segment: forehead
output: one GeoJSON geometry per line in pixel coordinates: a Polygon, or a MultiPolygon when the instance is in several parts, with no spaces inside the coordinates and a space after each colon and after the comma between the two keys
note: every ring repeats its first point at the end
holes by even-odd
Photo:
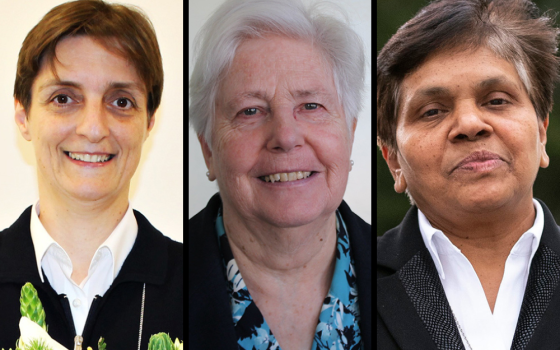
{"type": "Polygon", "coordinates": [[[231,66],[223,82],[224,94],[228,95],[241,93],[245,91],[268,89],[281,85],[293,90],[301,91],[322,89],[327,90],[334,89],[334,83],[332,73],[332,69],[323,57],[317,48],[306,42],[282,37],[271,36],[263,38],[250,39],[241,43],[237,50],[231,66]]]}
{"type": "MultiPolygon", "coordinates": [[[[91,85],[102,85],[107,83],[107,81],[124,81],[132,83],[144,92],[145,88],[135,68],[128,60],[113,52],[108,50],[98,41],[93,38],[86,36],[78,36],[74,37],[67,37],[61,40],[57,45],[55,51],[57,57],[52,59],[57,76],[61,80],[70,80],[85,85],[86,82],[91,85]]],[[[43,59],[41,63],[41,68],[35,82],[34,86],[39,86],[45,81],[53,79],[55,73],[51,69],[52,66],[48,60],[43,59]]]]}
{"type": "Polygon", "coordinates": [[[457,92],[459,90],[490,86],[489,82],[509,82],[519,89],[524,89],[518,73],[513,64],[497,56],[490,50],[484,47],[473,51],[465,50],[439,53],[430,58],[416,70],[403,80],[401,95],[405,103],[420,92],[430,91],[434,92],[443,91],[457,92]]]}

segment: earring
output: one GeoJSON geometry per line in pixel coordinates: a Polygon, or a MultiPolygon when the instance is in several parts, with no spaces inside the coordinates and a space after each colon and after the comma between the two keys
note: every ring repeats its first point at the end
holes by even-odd
{"type": "Polygon", "coordinates": [[[206,174],[206,175],[209,179],[210,174],[209,170],[206,174]]]}
{"type": "Polygon", "coordinates": [[[350,172],[351,171],[354,164],[354,162],[355,161],[351,160],[350,159],[351,168],[350,172]]]}

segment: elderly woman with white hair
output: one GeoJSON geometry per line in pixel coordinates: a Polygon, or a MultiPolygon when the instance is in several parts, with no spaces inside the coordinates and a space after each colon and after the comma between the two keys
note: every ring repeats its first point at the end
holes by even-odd
{"type": "Polygon", "coordinates": [[[190,81],[189,119],[198,135],[208,169],[207,176],[210,181],[217,180],[219,192],[211,198],[206,208],[189,221],[189,349],[371,349],[371,227],[349,209],[343,198],[352,164],[350,157],[364,83],[364,53],[360,38],[347,24],[335,18],[323,15],[315,5],[306,9],[299,0],[272,1],[266,0],[232,0],[224,3],[207,22],[199,34],[195,66],[190,81]]]}

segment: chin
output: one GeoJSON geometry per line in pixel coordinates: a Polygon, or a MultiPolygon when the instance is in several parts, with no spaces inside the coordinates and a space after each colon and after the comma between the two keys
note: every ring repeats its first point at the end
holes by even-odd
{"type": "Polygon", "coordinates": [[[466,211],[471,212],[486,212],[501,208],[509,203],[513,198],[511,194],[505,193],[505,191],[501,192],[495,191],[489,191],[485,193],[473,193],[469,195],[459,197],[462,205],[466,211]]]}
{"type": "MultiPolygon", "coordinates": [[[[323,201],[315,201],[312,203],[294,203],[294,205],[285,207],[281,209],[273,205],[267,205],[258,209],[259,213],[259,217],[274,226],[281,228],[291,228],[303,226],[312,223],[318,219],[328,211],[328,209],[323,201]]],[[[330,211],[334,212],[335,209],[330,211]]]]}
{"type": "Polygon", "coordinates": [[[108,190],[107,186],[97,185],[93,185],[83,186],[83,185],[76,188],[71,189],[67,192],[71,193],[72,197],[82,200],[91,201],[95,201],[103,199],[109,197],[115,191],[108,190]]]}

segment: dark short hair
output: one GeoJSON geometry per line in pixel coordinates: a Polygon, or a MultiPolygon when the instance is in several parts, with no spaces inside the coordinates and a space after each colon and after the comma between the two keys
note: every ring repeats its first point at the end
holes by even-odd
{"type": "Polygon", "coordinates": [[[432,2],[398,30],[377,56],[377,138],[378,146],[386,146],[392,151],[398,150],[396,135],[401,84],[405,77],[415,71],[430,57],[443,51],[456,49],[473,50],[485,47],[514,65],[535,109],[538,118],[544,121],[552,109],[554,83],[558,81],[560,61],[556,55],[560,30],[554,26],[553,16],[549,13],[542,14],[533,2],[526,0],[443,0],[432,2]]]}
{"type": "Polygon", "coordinates": [[[45,64],[50,65],[54,75],[58,78],[55,68],[56,46],[63,38],[71,36],[86,36],[94,38],[109,51],[113,52],[126,59],[134,66],[139,76],[145,84],[147,96],[148,123],[159,106],[163,88],[163,72],[162,61],[155,31],[149,19],[140,11],[127,6],[106,3],[101,0],[79,0],[62,4],[51,9],[33,29],[29,32],[22,45],[19,55],[14,91],[14,96],[23,106],[28,116],[31,103],[31,89],[34,81],[40,70],[43,58],[45,64]]]}

